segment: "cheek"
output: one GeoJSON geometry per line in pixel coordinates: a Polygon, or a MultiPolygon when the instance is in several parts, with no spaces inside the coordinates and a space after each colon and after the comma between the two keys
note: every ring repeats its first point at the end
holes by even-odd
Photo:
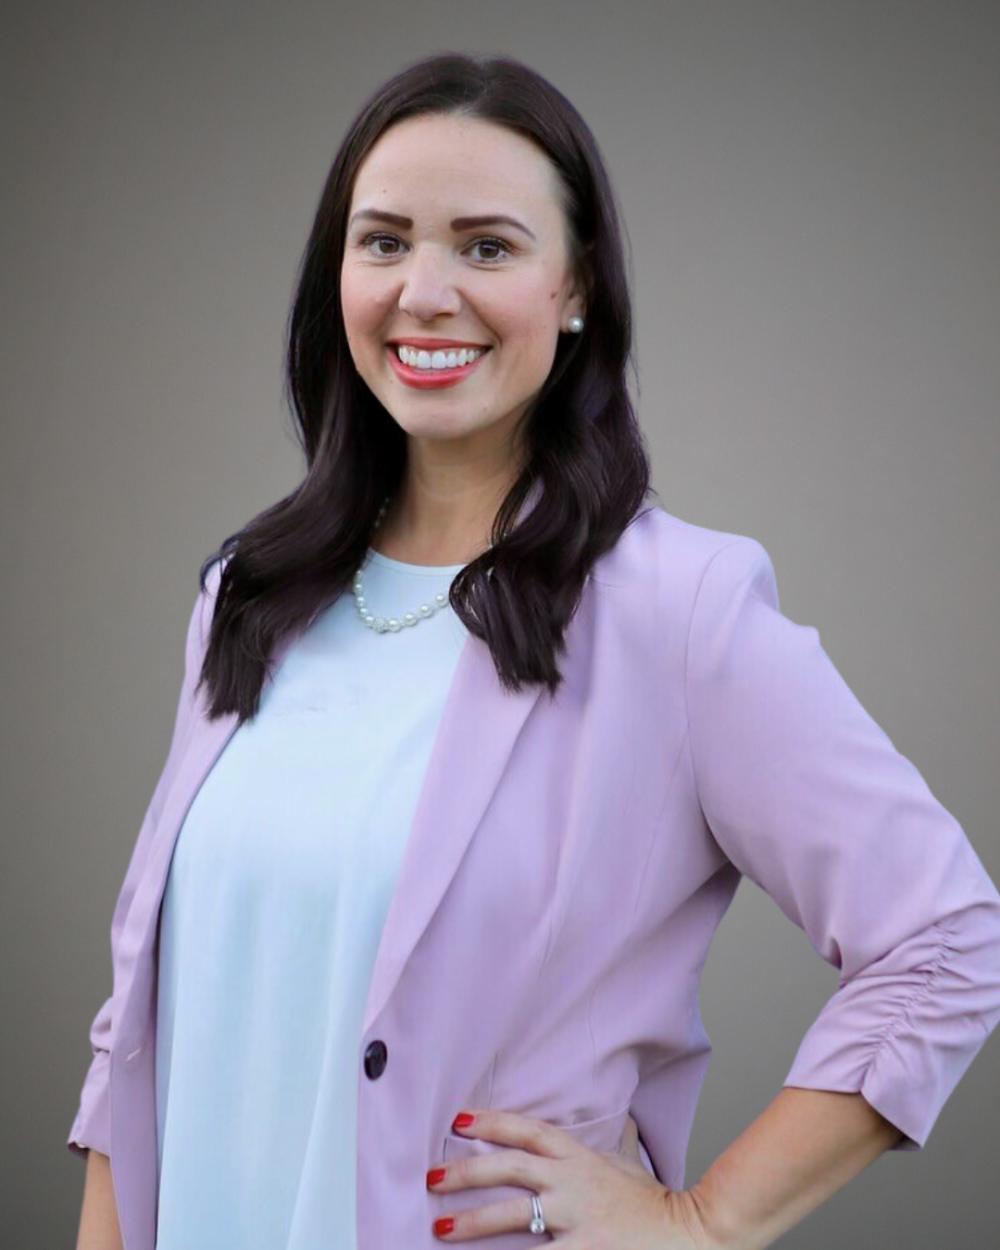
{"type": "Polygon", "coordinates": [[[550,365],[558,324],[551,305],[543,297],[526,300],[497,330],[502,345],[507,347],[509,364],[519,373],[536,373],[540,370],[546,371],[550,365]]]}
{"type": "Polygon", "coordinates": [[[361,339],[377,330],[384,317],[384,300],[376,289],[349,267],[345,267],[340,278],[340,304],[348,339],[362,347],[361,339]]]}
{"type": "Polygon", "coordinates": [[[493,309],[492,326],[500,338],[517,344],[526,357],[544,357],[548,354],[550,340],[554,339],[558,331],[558,315],[556,301],[559,291],[555,288],[550,274],[534,273],[528,278],[506,291],[504,300],[493,309]]]}
{"type": "Polygon", "coordinates": [[[545,354],[547,343],[557,323],[552,305],[532,291],[521,299],[489,312],[483,308],[483,317],[502,346],[516,351],[518,358],[526,360],[545,354]]]}

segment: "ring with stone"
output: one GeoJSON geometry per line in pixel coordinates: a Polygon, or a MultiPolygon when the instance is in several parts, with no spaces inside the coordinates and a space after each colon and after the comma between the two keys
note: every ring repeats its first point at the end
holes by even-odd
{"type": "Polygon", "coordinates": [[[532,1209],[532,1217],[529,1226],[529,1232],[541,1234],[547,1232],[539,1196],[533,1193],[531,1197],[532,1209]]]}

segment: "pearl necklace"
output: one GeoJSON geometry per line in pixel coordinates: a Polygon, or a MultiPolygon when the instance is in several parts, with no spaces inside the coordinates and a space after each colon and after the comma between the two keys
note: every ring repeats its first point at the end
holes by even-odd
{"type": "MultiPolygon", "coordinates": [[[[414,625],[433,616],[436,612],[449,605],[448,595],[444,593],[437,593],[431,603],[421,604],[416,612],[407,612],[400,618],[387,618],[370,612],[363,594],[363,571],[365,560],[354,575],[353,592],[359,615],[366,626],[378,633],[391,632],[398,632],[401,628],[414,625]]],[[[373,538],[387,511],[390,497],[386,495],[371,532],[373,538]]]]}

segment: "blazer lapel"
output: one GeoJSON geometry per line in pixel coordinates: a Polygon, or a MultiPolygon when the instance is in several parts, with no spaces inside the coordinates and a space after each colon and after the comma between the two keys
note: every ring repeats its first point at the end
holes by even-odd
{"type": "Polygon", "coordinates": [[[438,906],[498,784],[520,730],[543,688],[540,684],[524,685],[519,693],[506,692],[500,684],[488,646],[471,634],[464,644],[439,724],[392,896],[374,964],[362,1028],[365,1033],[388,1000],[411,953],[438,906]]]}
{"type": "Polygon", "coordinates": [[[237,727],[237,714],[233,711],[211,722],[199,715],[190,734],[174,780],[167,793],[148,861],[127,918],[120,949],[120,969],[129,976],[131,1001],[137,1004],[137,1010],[144,1011],[142,990],[148,993],[152,986],[151,975],[148,984],[142,974],[152,972],[141,961],[142,952],[150,951],[160,914],[160,908],[175,844],[186,814],[199,788],[237,727]]]}
{"type": "MultiPolygon", "coordinates": [[[[519,693],[507,692],[501,687],[488,645],[470,633],[464,644],[441,716],[377,950],[361,1030],[366,1033],[390,997],[411,954],[438,907],[479,824],[504,771],[518,735],[543,688],[540,684],[523,685],[519,693]]],[[[534,480],[517,514],[518,523],[534,508],[544,488],[540,479],[534,480]]]]}

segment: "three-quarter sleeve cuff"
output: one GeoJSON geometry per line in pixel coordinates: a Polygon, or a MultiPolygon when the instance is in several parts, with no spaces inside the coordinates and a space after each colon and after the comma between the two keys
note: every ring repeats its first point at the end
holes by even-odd
{"type": "Polygon", "coordinates": [[[844,1092],[860,1092],[870,1105],[905,1135],[891,1149],[912,1150],[923,1148],[940,1111],[987,1038],[988,1029],[977,1014],[960,1011],[961,1003],[950,996],[949,989],[962,984],[954,933],[944,924],[933,925],[937,944],[933,957],[922,966],[909,994],[902,1001],[879,990],[878,980],[860,976],[845,984],[833,995],[804,1037],[783,1085],[844,1092]]]}
{"type": "Polygon", "coordinates": [[[110,1111],[109,1088],[110,1058],[107,1050],[96,1050],[84,1082],[79,1105],[67,1142],[68,1148],[76,1154],[85,1157],[89,1148],[110,1157],[110,1111]]]}

